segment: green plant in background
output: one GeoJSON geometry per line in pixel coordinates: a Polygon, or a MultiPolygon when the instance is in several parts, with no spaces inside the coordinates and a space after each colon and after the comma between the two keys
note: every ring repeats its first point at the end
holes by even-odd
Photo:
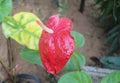
{"type": "Polygon", "coordinates": [[[51,3],[57,6],[58,8],[59,6],[59,0],[51,0],[51,3]]]}
{"type": "Polygon", "coordinates": [[[111,44],[111,45],[109,49],[110,54],[111,54],[118,51],[120,46],[120,24],[119,24],[115,26],[110,30],[109,30],[107,34],[108,34],[107,38],[105,39],[105,43],[106,43],[110,42],[111,44]]]}
{"type": "Polygon", "coordinates": [[[109,51],[110,53],[111,54],[117,51],[117,50],[120,46],[120,0],[95,0],[96,4],[100,5],[99,6],[99,10],[101,11],[101,17],[100,15],[99,20],[102,22],[102,26],[106,29],[107,33],[107,37],[105,41],[106,43],[110,42],[111,44],[109,51]]]}
{"type": "Polygon", "coordinates": [[[12,9],[12,0],[0,0],[0,23],[2,21],[4,17],[5,17],[9,14],[12,9]]]}
{"type": "Polygon", "coordinates": [[[106,75],[101,81],[101,83],[120,83],[120,78],[119,80],[120,76],[120,71],[115,71],[111,73],[106,75]]]}
{"type": "Polygon", "coordinates": [[[62,16],[63,12],[66,12],[68,7],[68,0],[51,0],[51,3],[56,5],[58,8],[58,12],[59,16],[62,16]]]}
{"type": "Polygon", "coordinates": [[[68,6],[68,0],[58,0],[59,2],[59,7],[58,12],[59,16],[62,16],[63,12],[65,12],[67,10],[68,6]]]}
{"type": "Polygon", "coordinates": [[[105,17],[110,17],[114,18],[115,21],[120,20],[118,19],[120,12],[119,13],[120,7],[120,1],[118,0],[95,0],[96,4],[99,4],[100,8],[99,6],[99,10],[103,13],[102,14],[100,18],[100,20],[103,20],[107,18],[105,17]]]}

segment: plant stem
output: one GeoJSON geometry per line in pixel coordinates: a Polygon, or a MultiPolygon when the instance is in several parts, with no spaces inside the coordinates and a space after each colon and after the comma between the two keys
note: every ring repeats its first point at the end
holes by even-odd
{"type": "Polygon", "coordinates": [[[57,79],[56,79],[55,75],[48,73],[48,79],[50,82],[51,83],[57,83],[57,79]]]}
{"type": "Polygon", "coordinates": [[[12,77],[4,65],[0,59],[0,64],[1,64],[6,74],[8,79],[10,82],[14,83],[12,79],[12,77]]]}
{"type": "Polygon", "coordinates": [[[78,67],[78,71],[81,71],[80,63],[79,62],[76,55],[73,53],[74,58],[76,63],[78,67]]]}
{"type": "Polygon", "coordinates": [[[12,55],[13,55],[13,51],[12,53],[13,50],[11,46],[11,39],[9,37],[7,40],[8,52],[8,56],[9,54],[8,59],[9,57],[8,61],[9,59],[9,66],[11,70],[13,67],[13,65],[14,59],[12,55]]]}

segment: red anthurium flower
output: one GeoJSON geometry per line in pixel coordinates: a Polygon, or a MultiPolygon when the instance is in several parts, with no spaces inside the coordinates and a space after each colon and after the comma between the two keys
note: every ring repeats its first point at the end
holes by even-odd
{"type": "Polygon", "coordinates": [[[44,30],[43,31],[41,37],[39,41],[39,45],[40,55],[42,62],[45,68],[49,73],[54,74],[58,74],[56,73],[60,72],[67,62],[72,54],[74,50],[74,40],[70,33],[70,32],[72,29],[72,21],[70,19],[66,18],[59,18],[59,16],[58,15],[54,15],[49,18],[47,24],[46,22],[46,26],[44,25],[39,21],[37,21],[38,24],[43,27],[44,30]]]}

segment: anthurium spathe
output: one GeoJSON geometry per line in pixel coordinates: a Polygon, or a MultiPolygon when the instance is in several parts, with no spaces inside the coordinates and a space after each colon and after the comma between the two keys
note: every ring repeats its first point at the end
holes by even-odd
{"type": "Polygon", "coordinates": [[[49,18],[47,24],[46,22],[46,26],[44,25],[39,21],[37,21],[38,24],[43,27],[44,31],[43,29],[42,34],[40,38],[39,43],[40,56],[43,64],[45,68],[48,72],[52,74],[56,74],[60,72],[63,68],[69,59],[72,54],[74,50],[74,40],[70,33],[70,32],[72,29],[72,21],[70,19],[66,18],[59,18],[59,16],[58,15],[54,15],[49,18]]]}

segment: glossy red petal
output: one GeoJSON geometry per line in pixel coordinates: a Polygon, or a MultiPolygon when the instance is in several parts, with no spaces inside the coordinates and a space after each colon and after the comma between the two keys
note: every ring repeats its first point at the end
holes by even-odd
{"type": "Polygon", "coordinates": [[[45,32],[43,32],[43,33],[40,40],[39,45],[40,51],[40,55],[44,66],[47,71],[52,74],[56,74],[60,72],[63,68],[69,59],[72,54],[74,50],[74,41],[71,35],[67,32],[62,32],[59,34],[49,34],[45,32]]]}
{"type": "Polygon", "coordinates": [[[71,31],[72,29],[72,25],[73,27],[72,22],[70,19],[66,18],[61,18],[57,27],[58,32],[59,31],[62,30],[66,31],[65,30],[71,31]]]}
{"type": "Polygon", "coordinates": [[[48,20],[46,24],[47,27],[53,29],[51,30],[55,30],[58,25],[59,21],[59,16],[57,15],[52,15],[48,20]]]}
{"type": "Polygon", "coordinates": [[[45,68],[48,72],[52,74],[56,74],[60,72],[63,68],[69,59],[72,54],[74,50],[74,40],[72,36],[71,37],[70,32],[72,28],[72,22],[71,20],[67,18],[63,18],[59,19],[58,15],[54,15],[50,17],[46,25],[49,28],[53,30],[54,30],[54,34],[53,32],[52,34],[45,31],[43,31],[43,32],[40,39],[39,43],[40,55],[42,62],[45,68]]]}

